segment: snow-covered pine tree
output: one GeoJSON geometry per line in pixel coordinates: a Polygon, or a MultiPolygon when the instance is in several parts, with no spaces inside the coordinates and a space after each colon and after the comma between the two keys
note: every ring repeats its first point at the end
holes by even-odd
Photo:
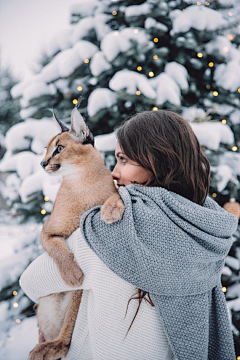
{"type": "MultiPolygon", "coordinates": [[[[71,25],[62,31],[46,45],[45,53],[36,65],[32,77],[22,81],[12,89],[12,97],[20,99],[22,109],[20,113],[23,122],[12,127],[6,135],[7,152],[0,166],[1,171],[12,171],[6,183],[5,195],[12,205],[13,212],[38,215],[40,219],[50,212],[61,179],[46,177],[39,165],[47,142],[56,131],[47,108],[54,107],[58,116],[69,125],[72,107],[81,95],[82,99],[80,110],[94,135],[111,133],[115,125],[136,112],[147,110],[168,109],[179,112],[191,125],[212,165],[210,194],[222,205],[229,200],[231,186],[235,186],[236,199],[240,203],[239,183],[240,169],[239,138],[240,54],[236,35],[238,30],[236,24],[239,20],[239,16],[234,14],[238,9],[237,0],[210,0],[206,2],[185,0],[168,1],[158,0],[138,1],[134,0],[105,1],[89,0],[75,5],[71,11],[71,25]],[[227,12],[226,2],[234,15],[229,16],[227,12]],[[27,166],[20,166],[24,162],[27,166]]],[[[235,241],[223,271],[223,282],[232,318],[237,350],[240,354],[238,347],[240,326],[238,318],[240,313],[238,283],[240,236],[239,231],[235,236],[235,241]]],[[[97,147],[104,152],[114,150],[116,142],[114,134],[97,138],[97,147]]],[[[107,159],[109,168],[115,163],[110,155],[107,159]]]]}

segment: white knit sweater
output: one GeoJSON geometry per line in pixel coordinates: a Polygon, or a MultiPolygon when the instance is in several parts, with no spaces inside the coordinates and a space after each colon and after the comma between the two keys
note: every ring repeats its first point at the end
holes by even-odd
{"type": "MultiPolygon", "coordinates": [[[[84,274],[84,280],[80,289],[84,290],[73,334],[70,348],[66,356],[61,359],[70,360],[143,360],[149,359],[154,360],[171,360],[175,359],[168,341],[163,325],[155,307],[143,301],[135,320],[126,338],[124,338],[135,314],[138,304],[138,300],[131,300],[125,317],[128,301],[136,291],[135,287],[118,276],[110,270],[90,248],[81,234],[79,228],[66,240],[84,274]]],[[[44,253],[31,263],[20,278],[20,285],[24,291],[36,304],[40,297],[64,291],[74,290],[64,283],[53,260],[48,254],[44,253]]]]}

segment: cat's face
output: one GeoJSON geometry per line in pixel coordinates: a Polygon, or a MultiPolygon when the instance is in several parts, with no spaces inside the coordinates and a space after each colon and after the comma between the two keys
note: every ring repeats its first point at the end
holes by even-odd
{"type": "MultiPolygon", "coordinates": [[[[46,154],[41,163],[41,165],[47,173],[51,174],[64,175],[73,175],[76,170],[81,164],[82,162],[86,161],[86,155],[93,146],[94,144],[94,139],[92,134],[87,127],[83,119],[76,108],[72,112],[71,125],[71,129],[68,130],[65,125],[64,131],[51,139],[48,144],[46,154]]],[[[57,120],[61,127],[63,125],[57,120]]]]}

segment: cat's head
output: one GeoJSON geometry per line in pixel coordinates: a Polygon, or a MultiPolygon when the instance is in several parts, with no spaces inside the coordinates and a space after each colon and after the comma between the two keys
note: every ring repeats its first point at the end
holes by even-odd
{"type": "MultiPolygon", "coordinates": [[[[59,126],[61,132],[50,140],[47,146],[46,154],[41,163],[41,165],[47,173],[59,175],[70,175],[74,172],[75,168],[81,164],[84,160],[84,156],[94,147],[94,138],[77,108],[76,106],[72,111],[71,118],[71,127],[70,129],[58,120],[55,114],[53,112],[53,117],[59,126]]],[[[86,155],[85,160],[86,162],[86,155]]]]}

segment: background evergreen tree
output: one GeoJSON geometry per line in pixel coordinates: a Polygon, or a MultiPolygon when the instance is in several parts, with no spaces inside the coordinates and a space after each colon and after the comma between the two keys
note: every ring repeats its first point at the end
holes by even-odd
{"type": "MultiPolygon", "coordinates": [[[[94,135],[110,134],[97,137],[97,146],[102,153],[110,171],[114,165],[113,152],[116,142],[113,132],[114,127],[135,113],[145,110],[167,109],[180,113],[191,125],[211,165],[210,195],[222,206],[233,197],[240,203],[240,110],[240,62],[239,39],[239,6],[236,0],[203,2],[190,0],[164,1],[160,0],[138,1],[134,0],[104,1],[91,0],[77,4],[71,8],[71,26],[63,30],[46,45],[45,53],[41,55],[32,77],[22,81],[12,88],[12,96],[21,102],[21,123],[11,127],[5,137],[7,151],[0,165],[0,172],[11,172],[6,180],[6,185],[2,192],[11,207],[11,213],[23,220],[42,222],[50,213],[61,179],[48,177],[41,168],[39,164],[45,152],[44,146],[57,131],[48,109],[54,107],[58,117],[69,125],[71,109],[81,95],[80,111],[94,135]]],[[[235,239],[222,273],[222,282],[231,317],[237,353],[240,357],[240,303],[239,280],[240,234],[239,229],[234,235],[235,239]]],[[[30,257],[24,256],[29,261],[40,253],[39,233],[42,228],[36,225],[34,237],[19,250],[19,258],[24,248],[29,248],[30,257]]],[[[6,283],[1,294],[4,306],[14,300],[13,289],[18,291],[16,279],[6,283]]],[[[23,318],[32,314],[31,306],[25,299],[26,302],[17,316],[23,318]]],[[[20,302],[24,296],[20,290],[18,294],[20,302]]],[[[19,276],[23,268],[23,263],[18,270],[19,276]]]]}

